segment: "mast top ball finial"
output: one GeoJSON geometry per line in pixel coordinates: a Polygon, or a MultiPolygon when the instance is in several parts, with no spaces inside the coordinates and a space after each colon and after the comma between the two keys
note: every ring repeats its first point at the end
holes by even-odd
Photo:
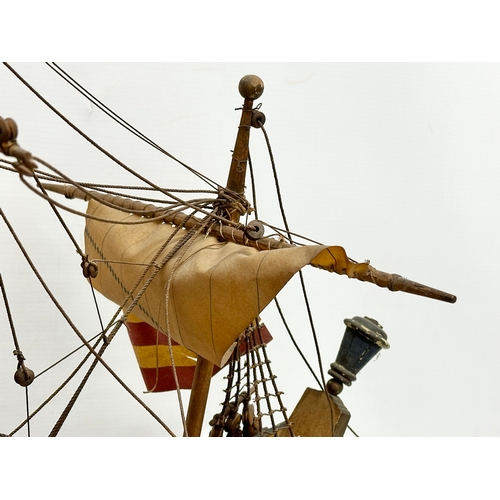
{"type": "Polygon", "coordinates": [[[259,98],[263,94],[264,88],[264,84],[261,78],[255,75],[246,75],[240,80],[239,85],[239,89],[240,95],[246,99],[254,100],[259,98]]]}

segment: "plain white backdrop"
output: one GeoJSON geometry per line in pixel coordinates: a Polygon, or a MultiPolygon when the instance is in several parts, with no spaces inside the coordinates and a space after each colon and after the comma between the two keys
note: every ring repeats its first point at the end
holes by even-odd
{"type": "MultiPolygon", "coordinates": [[[[498,166],[498,64],[370,64],[270,65],[221,63],[119,71],[115,65],[64,66],[114,109],[174,154],[224,184],[238,121],[234,108],[242,102],[235,89],[240,76],[253,71],[263,78],[267,87],[261,100],[278,167],[290,223],[295,228],[322,241],[343,244],[351,257],[458,294],[455,306],[402,295],[312,269],[306,275],[326,366],[334,359],[343,332],[342,318],[365,313],[378,319],[388,332],[391,347],[361,372],[356,383],[341,395],[352,414],[351,425],[363,436],[498,436],[498,397],[495,259],[499,249],[496,234],[498,166]],[[305,216],[309,209],[321,220],[305,216]]],[[[497,6],[490,2],[336,2],[228,4],[224,2],[172,4],[147,0],[139,5],[114,5],[91,1],[83,5],[19,2],[6,8],[2,28],[4,57],[14,61],[372,61],[498,61],[497,6]]],[[[100,495],[155,495],[166,490],[184,494],[201,489],[217,494],[228,489],[228,475],[249,471],[237,489],[251,485],[252,492],[283,495],[313,487],[317,493],[382,494],[387,498],[490,494],[494,487],[496,439],[405,439],[345,440],[250,440],[242,441],[121,439],[4,440],[1,453],[7,493],[21,486],[24,496],[45,490],[53,497],[100,495]]],[[[98,324],[70,244],[52,221],[53,215],[11,175],[4,172],[0,189],[1,205],[77,324],[90,336],[98,324]]],[[[82,180],[116,178],[119,171],[69,131],[6,71],[0,71],[0,115],[14,117],[20,127],[20,144],[82,180]]],[[[77,341],[46,300],[4,228],[0,231],[0,269],[5,279],[22,348],[37,373],[77,341]]],[[[173,164],[109,125],[45,68],[15,65],[79,124],[133,166],[168,185],[192,182],[173,164]]],[[[75,407],[63,429],[62,435],[155,435],[159,430],[102,369],[75,407]]],[[[306,385],[314,386],[269,309],[264,316],[274,335],[272,360],[287,406],[292,407],[306,385]]],[[[7,321],[1,320],[1,432],[9,432],[24,416],[24,394],[11,380],[15,364],[7,321]]],[[[259,158],[259,211],[266,220],[279,221],[262,137],[252,134],[252,155],[259,158]]],[[[315,357],[297,286],[292,282],[283,294],[288,319],[311,360],[315,357]]],[[[116,369],[138,392],[143,389],[128,340],[120,334],[107,354],[116,369]]],[[[46,436],[73,390],[33,421],[32,434],[46,436]]],[[[179,421],[171,399],[158,395],[145,397],[170,423],[179,421]]],[[[59,382],[44,374],[30,390],[32,408],[59,382]]],[[[220,393],[215,384],[209,412],[220,403],[220,393]]],[[[74,232],[81,235],[82,221],[69,218],[74,232]]]]}
{"type": "MultiPolygon", "coordinates": [[[[392,346],[360,373],[357,381],[340,395],[352,415],[350,425],[360,436],[497,436],[499,396],[496,388],[499,342],[496,313],[498,288],[494,263],[500,247],[495,231],[498,207],[500,112],[500,65],[472,63],[222,63],[60,64],[67,72],[105,104],[176,157],[221,184],[225,184],[240,115],[239,78],[249,73],[260,75],[266,86],[261,102],[279,174],[283,198],[291,230],[327,244],[341,244],[355,261],[370,259],[372,266],[458,295],[454,305],[387,290],[314,269],[305,269],[305,277],[320,343],[324,373],[336,356],[344,329],[343,319],[357,315],[374,317],[384,326],[392,346]]],[[[88,285],[81,275],[79,258],[46,204],[23,186],[16,175],[2,170],[1,206],[53,291],[83,333],[89,337],[98,332],[98,322],[88,285]]],[[[136,184],[135,180],[81,138],[39,100],[4,65],[0,69],[1,115],[16,120],[20,145],[79,181],[136,184]]],[[[21,63],[12,66],[45,97],[102,146],[143,175],[166,187],[200,186],[199,181],[180,166],[143,143],[101,113],[43,63],[21,63]]],[[[0,266],[26,365],[38,373],[78,345],[78,340],[46,297],[4,225],[1,229],[0,266]]],[[[66,436],[158,436],[165,431],[99,366],[60,433],[66,436]]],[[[261,315],[274,337],[268,351],[287,407],[291,411],[307,386],[316,384],[296,353],[272,305],[261,315]]],[[[25,416],[24,391],[11,380],[16,366],[6,315],[2,312],[0,432],[9,433],[25,416]]],[[[282,227],[265,141],[260,131],[252,129],[251,152],[256,173],[259,218],[282,227]]],[[[294,278],[278,297],[290,327],[312,365],[317,369],[316,355],[298,280],[294,278]]],[[[106,352],[107,361],[136,392],[145,391],[125,329],[106,352]]],[[[29,386],[30,405],[33,410],[77,364],[70,359],[29,386]]],[[[73,383],[31,422],[32,435],[47,436],[74,389],[73,383]]],[[[175,394],[141,395],[177,434],[182,432],[175,394]]],[[[206,420],[219,410],[224,382],[220,374],[213,382],[206,420]]],[[[65,218],[82,244],[84,219],[65,214],[65,218]]],[[[114,313],[114,306],[99,298],[104,316],[114,313]]],[[[83,210],[83,202],[71,201],[70,206],[83,210]]]]}

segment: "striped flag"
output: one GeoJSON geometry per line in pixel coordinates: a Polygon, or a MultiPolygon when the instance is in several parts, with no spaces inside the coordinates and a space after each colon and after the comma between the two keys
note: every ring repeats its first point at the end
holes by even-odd
{"type": "MultiPolygon", "coordinates": [[[[155,328],[132,314],[127,317],[126,325],[131,342],[148,392],[160,392],[176,390],[176,385],[174,373],[172,366],[169,344],[167,336],[155,328]]],[[[172,352],[178,383],[180,389],[191,389],[197,360],[196,354],[171,339],[172,352]]],[[[265,344],[270,342],[272,338],[266,327],[262,324],[259,331],[265,344]]],[[[254,332],[254,341],[257,345],[261,343],[258,339],[258,332],[254,332]]],[[[222,368],[214,365],[213,376],[222,368]]],[[[240,348],[240,354],[246,352],[243,344],[240,348]]]]}

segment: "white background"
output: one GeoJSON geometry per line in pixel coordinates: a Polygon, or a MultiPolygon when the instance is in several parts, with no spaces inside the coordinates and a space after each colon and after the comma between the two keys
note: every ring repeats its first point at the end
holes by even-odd
{"type": "MultiPolygon", "coordinates": [[[[498,435],[498,414],[495,260],[498,239],[495,235],[498,150],[498,66],[449,65],[401,67],[376,64],[312,71],[294,65],[272,80],[278,66],[216,64],[215,71],[188,71],[191,75],[175,83],[178,68],[156,82],[134,69],[111,89],[102,68],[85,83],[96,93],[107,88],[106,102],[165,147],[220,182],[225,182],[238,119],[233,109],[241,103],[235,87],[241,75],[254,71],[264,78],[267,87],[263,98],[291,225],[327,242],[340,242],[355,259],[370,258],[374,266],[457,293],[459,302],[452,306],[400,295],[311,269],[307,279],[310,292],[317,287],[314,310],[322,344],[323,352],[336,354],[346,316],[371,313],[388,331],[392,348],[362,371],[357,382],[341,395],[354,416],[350,422],[361,435],[498,435]],[[316,192],[329,189],[321,200],[323,224],[305,223],[304,211],[292,213],[298,189],[305,206],[304,189],[316,192]],[[217,76],[214,88],[200,85],[211,72],[217,76]],[[313,169],[328,173],[329,183],[308,173],[313,169]],[[435,220],[442,224],[448,213],[450,224],[444,229],[432,228],[435,220]],[[284,174],[298,167],[303,182],[284,174]],[[375,240],[367,238],[370,228],[377,228],[375,240]],[[160,125],[150,120],[153,113],[162,118],[160,125]]],[[[50,1],[42,3],[20,1],[7,7],[2,25],[4,58],[13,61],[436,61],[498,61],[498,7],[492,2],[421,1],[417,3],[312,1],[305,4],[200,2],[167,3],[148,0],[128,6],[96,1],[62,7],[50,1]]],[[[497,439],[386,439],[345,440],[246,440],[244,449],[240,441],[120,439],[4,440],[1,453],[7,493],[21,485],[24,496],[45,490],[54,498],[112,495],[143,496],[166,491],[179,493],[232,491],[229,478],[245,473],[246,480],[231,482],[239,493],[287,494],[314,489],[317,493],[382,494],[387,498],[492,494],[496,473],[495,446],[497,439]]],[[[2,173],[1,205],[25,241],[36,235],[29,247],[45,274],[80,324],[95,332],[95,317],[86,289],[74,292],[80,278],[72,248],[57,229],[49,252],[39,243],[51,214],[10,174],[2,173]],[[65,277],[67,289],[58,288],[65,277]]],[[[15,117],[21,129],[21,145],[70,172],[97,179],[116,177],[117,170],[88,148],[3,70],[0,82],[1,115],[15,117]]],[[[20,259],[4,227],[1,238],[1,271],[6,279],[22,348],[35,371],[68,350],[63,338],[77,344],[20,259]]],[[[130,402],[120,408],[117,384],[103,371],[91,392],[88,386],[62,431],[68,435],[152,435],[143,411],[130,402]]],[[[126,135],[112,150],[129,158],[138,149],[132,165],[157,169],[162,183],[168,184],[163,168],[181,182],[180,169],[139,147],[126,135]]],[[[273,358],[284,362],[276,371],[289,408],[310,380],[296,370],[296,353],[273,358]]],[[[0,432],[9,432],[22,418],[24,400],[19,388],[2,382],[0,432]]],[[[107,355],[125,363],[121,375],[129,374],[138,392],[143,389],[125,335],[117,337],[107,355]]],[[[11,380],[15,362],[6,322],[2,328],[1,381],[11,380]]],[[[267,160],[259,161],[261,217],[279,221],[273,194],[264,208],[267,160]]],[[[66,400],[53,413],[33,423],[32,434],[47,435],[66,400]]],[[[43,376],[29,395],[41,399],[55,383],[43,376]]],[[[306,343],[310,337],[303,313],[292,318],[287,314],[306,343]]],[[[50,95],[75,103],[75,95],[57,81],[50,95]]],[[[71,119],[89,124],[89,106],[81,102],[71,119]]],[[[285,343],[275,320],[273,350],[284,352],[285,343]]],[[[162,416],[166,416],[173,403],[157,395],[162,416]]],[[[48,78],[35,70],[37,89],[48,78]]],[[[301,303],[296,293],[289,303],[299,311],[301,303]]],[[[70,222],[81,235],[82,221],[70,222]]],[[[212,407],[221,401],[217,389],[212,407]]],[[[104,145],[105,132],[95,134],[104,145]]]]}
{"type": "MultiPolygon", "coordinates": [[[[500,64],[459,63],[311,63],[77,64],[60,65],[105,104],[176,157],[224,186],[240,115],[239,79],[250,72],[259,75],[265,82],[262,106],[277,166],[290,229],[326,244],[341,244],[355,261],[370,260],[373,266],[458,295],[454,305],[387,290],[310,268],[304,270],[325,372],[336,357],[344,329],[343,319],[357,315],[375,317],[384,327],[392,347],[367,366],[341,396],[352,415],[350,425],[360,436],[497,436],[499,396],[496,387],[498,346],[496,257],[500,251],[495,231],[498,213],[500,110],[500,64]]],[[[2,170],[1,205],[48,284],[87,338],[98,332],[98,322],[88,286],[81,275],[79,258],[46,204],[23,186],[16,175],[2,170]]],[[[2,66],[0,72],[2,117],[12,117],[19,127],[18,144],[79,181],[136,184],[135,180],[82,139],[2,66]]],[[[143,175],[168,188],[201,185],[190,173],[138,140],[100,112],[43,63],[12,65],[29,83],[102,146],[143,175]]],[[[79,344],[77,338],[47,299],[2,222],[0,264],[21,347],[29,367],[38,372],[79,344]]],[[[139,407],[105,370],[99,366],[60,433],[64,436],[159,436],[166,432],[139,407]]],[[[291,411],[307,386],[317,387],[296,353],[272,305],[261,316],[275,338],[268,350],[286,406],[291,411]]],[[[2,312],[0,432],[8,433],[25,417],[24,391],[11,380],[16,366],[6,315],[2,312]]],[[[252,129],[251,152],[257,178],[259,218],[283,228],[262,132],[252,129]]],[[[311,364],[317,369],[314,347],[298,281],[294,278],[279,297],[289,325],[311,364]]],[[[109,363],[137,393],[145,389],[125,329],[121,331],[105,355],[109,363]]],[[[71,359],[40,378],[29,389],[31,410],[35,408],[77,364],[71,359]]],[[[177,434],[182,432],[175,393],[141,395],[177,434]]],[[[47,436],[74,389],[74,384],[31,422],[32,435],[47,436]]],[[[220,374],[214,381],[206,416],[218,412],[224,383],[220,374]]],[[[84,219],[64,215],[82,245],[84,219]]],[[[99,298],[105,319],[115,308],[99,298]]],[[[71,201],[70,206],[83,210],[83,202],[71,201]]]]}

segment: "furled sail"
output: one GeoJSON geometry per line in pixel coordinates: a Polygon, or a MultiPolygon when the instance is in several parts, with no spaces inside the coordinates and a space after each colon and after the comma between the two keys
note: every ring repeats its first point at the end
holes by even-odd
{"type": "MultiPolygon", "coordinates": [[[[147,288],[132,312],[137,317],[164,332],[168,332],[176,342],[221,367],[231,354],[234,342],[278,293],[294,274],[330,248],[342,248],[316,245],[260,251],[254,248],[230,242],[222,242],[213,236],[198,234],[186,249],[169,259],[147,288]]],[[[85,234],[86,252],[90,260],[105,261],[99,267],[99,272],[92,285],[105,296],[119,305],[131,303],[134,295],[146,281],[150,273],[146,274],[137,288],[136,284],[144,271],[144,265],[153,262],[159,264],[185,234],[184,230],[175,232],[173,225],[152,221],[146,224],[133,225],[111,224],[88,219],[85,234]],[[170,238],[169,243],[158,256],[158,249],[170,238]]],[[[124,213],[91,200],[87,211],[90,215],[109,220],[138,220],[139,216],[124,213]]],[[[350,263],[350,272],[364,271],[367,265],[350,263]]]]}

